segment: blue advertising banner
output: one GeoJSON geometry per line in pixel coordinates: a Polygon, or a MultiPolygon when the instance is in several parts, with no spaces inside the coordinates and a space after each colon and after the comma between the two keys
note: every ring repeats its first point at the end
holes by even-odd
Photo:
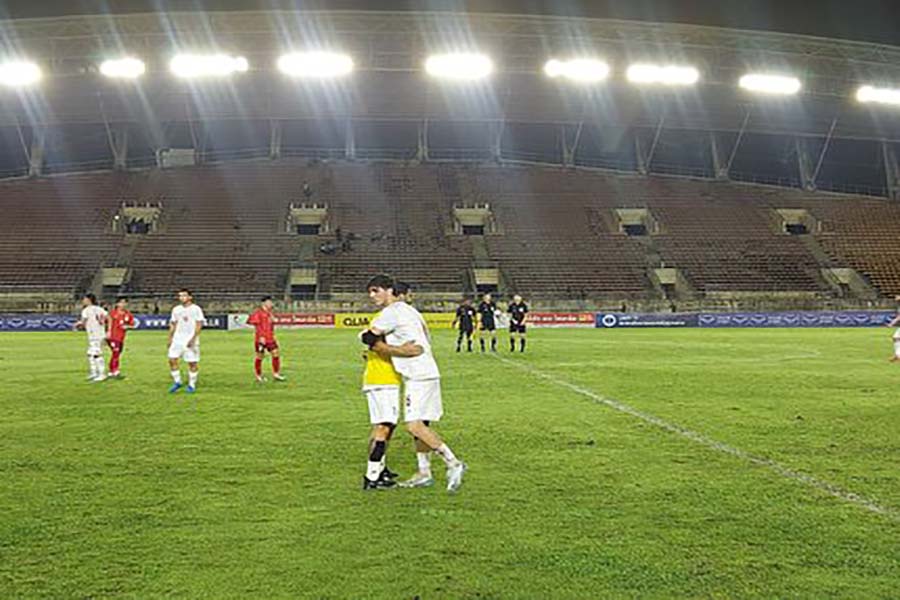
{"type": "Polygon", "coordinates": [[[655,327],[662,328],[697,327],[699,314],[695,313],[597,313],[596,318],[596,326],[600,328],[638,328],[655,327]]]}
{"type": "Polygon", "coordinates": [[[796,311],[798,312],[704,313],[699,314],[699,326],[707,328],[752,327],[756,328],[799,327],[826,328],[831,327],[869,327],[882,326],[890,321],[896,314],[889,311],[796,311]]]}
{"type": "MultiPolygon", "coordinates": [[[[74,315],[35,314],[24,313],[20,314],[0,314],[0,331],[63,331],[72,330],[78,318],[74,315]]],[[[169,325],[169,315],[148,315],[140,314],[135,316],[135,329],[142,330],[152,330],[167,329],[169,325]]],[[[227,315],[206,315],[206,329],[222,330],[227,329],[227,315]]]]}

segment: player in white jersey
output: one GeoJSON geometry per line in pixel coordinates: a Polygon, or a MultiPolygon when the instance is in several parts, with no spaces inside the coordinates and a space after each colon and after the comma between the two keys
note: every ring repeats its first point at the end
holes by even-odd
{"type": "MultiPolygon", "coordinates": [[[[900,308],[895,318],[885,325],[890,328],[897,328],[892,337],[893,341],[894,351],[894,355],[890,358],[890,362],[900,362],[900,308]]],[[[900,294],[894,298],[896,302],[900,303],[900,294]]]]}
{"type": "Polygon", "coordinates": [[[185,390],[189,393],[195,393],[199,371],[200,349],[199,338],[205,319],[202,309],[197,305],[193,303],[193,296],[191,291],[187,289],[181,289],[178,293],[179,305],[175,306],[171,313],[169,332],[168,357],[173,383],[168,392],[175,393],[182,387],[182,381],[179,362],[182,357],[188,364],[188,384],[185,390]]]}
{"type": "Polygon", "coordinates": [[[104,381],[106,377],[102,346],[106,337],[106,323],[108,316],[107,310],[97,305],[95,294],[88,293],[83,296],[81,317],[75,324],[75,329],[83,329],[87,332],[88,343],[87,354],[89,365],[89,381],[94,382],[104,381]]]}
{"type": "MultiPolygon", "coordinates": [[[[454,492],[461,486],[466,467],[430,426],[431,422],[439,420],[443,414],[439,371],[432,353],[430,337],[426,323],[419,312],[394,294],[394,281],[390,276],[378,275],[371,279],[367,286],[368,295],[382,310],[370,326],[371,333],[377,336],[385,336],[386,343],[381,346],[375,345],[374,350],[390,355],[396,371],[401,375],[405,387],[404,418],[409,433],[443,458],[447,467],[447,491],[454,492]]],[[[430,462],[430,452],[417,452],[418,472],[413,478],[401,485],[405,487],[424,487],[433,485],[430,462]]]]}

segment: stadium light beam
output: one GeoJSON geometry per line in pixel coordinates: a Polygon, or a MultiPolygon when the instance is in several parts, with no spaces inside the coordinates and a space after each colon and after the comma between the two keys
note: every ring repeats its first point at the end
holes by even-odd
{"type": "Polygon", "coordinates": [[[0,84],[10,87],[25,87],[41,81],[42,75],[41,69],[34,63],[26,61],[12,61],[0,64],[0,84]]]}
{"type": "Polygon", "coordinates": [[[174,57],[170,63],[171,72],[178,77],[187,79],[217,77],[223,77],[238,72],[246,72],[249,67],[247,59],[241,56],[233,56],[222,54],[199,55],[195,54],[181,54],[174,57]]]}
{"type": "Polygon", "coordinates": [[[146,69],[144,62],[135,58],[125,57],[127,58],[105,60],[100,66],[100,73],[109,78],[128,79],[134,79],[139,77],[145,73],[146,69]]]}
{"type": "Polygon", "coordinates": [[[900,106],[900,89],[888,88],[879,88],[868,85],[858,88],[856,95],[856,99],[861,103],[873,103],[900,106]]]}
{"type": "Polygon", "coordinates": [[[633,83],[640,84],[653,84],[674,86],[693,85],[699,81],[700,73],[694,66],[662,65],[639,63],[629,66],[626,75],[628,80],[633,83]]]}
{"type": "Polygon", "coordinates": [[[486,78],[492,73],[494,68],[493,63],[489,57],[483,54],[473,53],[451,53],[447,54],[432,55],[426,60],[425,69],[429,75],[436,78],[460,81],[474,81],[486,78]]]}
{"type": "Polygon", "coordinates": [[[798,93],[802,87],[799,79],[789,76],[755,73],[751,73],[741,77],[739,81],[739,86],[744,89],[749,91],[773,95],[794,95],[798,93]]]}
{"type": "Polygon", "coordinates": [[[353,72],[354,64],[352,58],[344,53],[318,52],[299,52],[282,55],[277,62],[278,70],[285,74],[294,77],[321,79],[340,77],[353,72]]]}
{"type": "Polygon", "coordinates": [[[551,59],[545,64],[544,69],[545,74],[552,78],[556,78],[560,77],[578,82],[591,83],[605,80],[609,75],[610,69],[607,63],[597,59],[591,59],[584,58],[565,60],[551,59]]]}

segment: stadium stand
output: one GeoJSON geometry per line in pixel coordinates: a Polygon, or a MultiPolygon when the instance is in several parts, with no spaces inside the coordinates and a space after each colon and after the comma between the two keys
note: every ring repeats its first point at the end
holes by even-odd
{"type": "Polygon", "coordinates": [[[678,269],[698,294],[793,293],[826,296],[832,291],[820,272],[825,266],[854,268],[884,296],[900,293],[900,253],[894,241],[900,236],[900,208],[890,201],[729,183],[653,177],[619,176],[584,170],[489,165],[377,163],[310,163],[301,158],[122,173],[102,173],[0,182],[4,211],[0,251],[2,292],[65,292],[72,295],[91,288],[101,267],[126,266],[131,273],[122,290],[137,296],[166,296],[184,284],[200,293],[238,299],[264,294],[287,295],[291,267],[312,265],[318,272],[317,300],[357,295],[367,273],[386,271],[415,283],[420,292],[450,298],[475,290],[472,269],[482,263],[498,266],[501,292],[517,291],[533,297],[605,300],[655,297],[649,273],[659,267],[678,269]],[[112,220],[122,202],[162,204],[159,230],[142,236],[113,231],[112,220]],[[489,203],[497,229],[472,238],[453,231],[453,206],[489,203]],[[326,222],[317,236],[298,236],[288,223],[289,205],[308,201],[328,206],[326,222]],[[805,236],[787,235],[776,221],[775,208],[806,209],[822,226],[805,236]],[[645,236],[629,236],[616,224],[616,208],[644,208],[657,226],[645,236]]]}

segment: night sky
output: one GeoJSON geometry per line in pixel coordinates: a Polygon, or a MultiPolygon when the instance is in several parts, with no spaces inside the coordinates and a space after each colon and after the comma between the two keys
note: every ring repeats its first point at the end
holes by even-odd
{"type": "Polygon", "coordinates": [[[159,10],[248,10],[270,8],[299,8],[349,10],[355,9],[378,10],[463,10],[471,12],[526,13],[672,22],[786,32],[900,45],[900,0],[584,0],[468,0],[377,0],[305,0],[8,0],[0,4],[0,15],[7,18],[45,17],[84,13],[95,14],[109,12],[126,13],[159,10]]]}

